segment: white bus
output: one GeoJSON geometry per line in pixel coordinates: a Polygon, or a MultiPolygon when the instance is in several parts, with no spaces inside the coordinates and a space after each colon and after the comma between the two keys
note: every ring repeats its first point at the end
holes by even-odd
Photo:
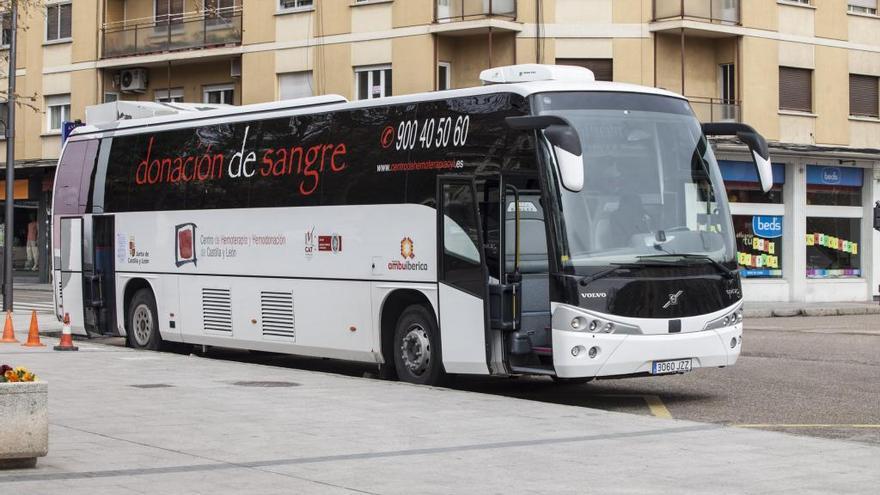
{"type": "Polygon", "coordinates": [[[543,375],[572,380],[685,372],[700,367],[725,367],[737,361],[741,344],[741,290],[734,236],[722,179],[706,134],[736,135],[752,148],[757,174],[768,188],[772,180],[766,142],[743,124],[699,124],[685,98],[659,89],[595,81],[588,69],[529,65],[485,70],[483,87],[352,102],[334,95],[78,127],[65,144],[55,180],[53,226],[55,298],[58,318],[69,312],[75,333],[123,335],[132,348],[158,349],[168,343],[229,347],[376,363],[382,376],[418,383],[437,384],[446,374],[543,375]]]}

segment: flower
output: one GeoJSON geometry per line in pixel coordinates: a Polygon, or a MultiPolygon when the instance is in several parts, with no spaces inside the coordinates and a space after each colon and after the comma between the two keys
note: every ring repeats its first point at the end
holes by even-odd
{"type": "Polygon", "coordinates": [[[0,383],[7,382],[31,382],[36,381],[36,376],[24,367],[16,367],[14,368],[7,365],[0,365],[0,383]]]}

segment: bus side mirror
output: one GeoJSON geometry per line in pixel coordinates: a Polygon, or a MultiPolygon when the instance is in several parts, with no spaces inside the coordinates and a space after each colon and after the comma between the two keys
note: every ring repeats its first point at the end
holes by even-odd
{"type": "Polygon", "coordinates": [[[770,191],[773,185],[773,180],[772,165],[769,154],[769,148],[765,139],[756,131],[752,127],[745,124],[737,123],[706,123],[702,125],[702,129],[705,136],[735,136],[748,146],[751,156],[752,161],[755,166],[763,191],[766,193],[770,191]]]}
{"type": "Polygon", "coordinates": [[[574,192],[578,192],[582,190],[584,183],[584,166],[583,155],[580,140],[575,129],[567,125],[553,125],[544,130],[545,135],[552,146],[559,167],[561,179],[564,187],[574,192]]]}
{"type": "Polygon", "coordinates": [[[874,212],[874,216],[873,225],[874,229],[880,231],[880,201],[876,201],[873,211],[874,212]]]}
{"type": "Polygon", "coordinates": [[[541,115],[537,116],[519,116],[506,118],[506,122],[511,128],[519,130],[543,130],[544,135],[551,145],[559,167],[561,181],[564,187],[574,192],[578,192],[582,190],[584,183],[584,166],[582,146],[577,132],[572,124],[564,118],[552,115],[541,115]]]}

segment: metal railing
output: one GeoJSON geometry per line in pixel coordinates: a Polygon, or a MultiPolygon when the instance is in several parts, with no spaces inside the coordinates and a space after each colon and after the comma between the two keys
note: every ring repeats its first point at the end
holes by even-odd
{"type": "Polygon", "coordinates": [[[653,4],[653,20],[657,21],[677,19],[693,19],[725,24],[738,25],[741,21],[741,0],[655,0],[653,4]]]}
{"type": "Polygon", "coordinates": [[[740,101],[734,100],[704,97],[689,97],[688,98],[696,115],[701,122],[741,122],[741,106],[740,101]]]}
{"type": "Polygon", "coordinates": [[[126,20],[105,24],[102,28],[102,58],[108,58],[204,48],[218,46],[242,44],[242,11],[240,6],[235,8],[214,9],[202,11],[168,15],[157,18],[126,20]]]}
{"type": "Polygon", "coordinates": [[[516,0],[435,0],[435,22],[443,22],[460,21],[476,19],[488,17],[497,17],[508,18],[512,20],[517,18],[516,0]]]}

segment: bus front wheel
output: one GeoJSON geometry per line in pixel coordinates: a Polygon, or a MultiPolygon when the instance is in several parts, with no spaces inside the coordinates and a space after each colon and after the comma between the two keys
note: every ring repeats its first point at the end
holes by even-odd
{"type": "Polygon", "coordinates": [[[424,306],[418,305],[411,305],[404,310],[398,320],[395,332],[393,350],[395,366],[398,377],[401,381],[417,384],[430,385],[439,385],[444,381],[445,375],[441,360],[441,352],[439,334],[434,318],[424,306]]]}
{"type": "Polygon", "coordinates": [[[160,350],[162,342],[158,326],[158,315],[154,294],[148,289],[140,289],[134,295],[129,306],[127,341],[130,347],[138,349],[160,350]]]}

